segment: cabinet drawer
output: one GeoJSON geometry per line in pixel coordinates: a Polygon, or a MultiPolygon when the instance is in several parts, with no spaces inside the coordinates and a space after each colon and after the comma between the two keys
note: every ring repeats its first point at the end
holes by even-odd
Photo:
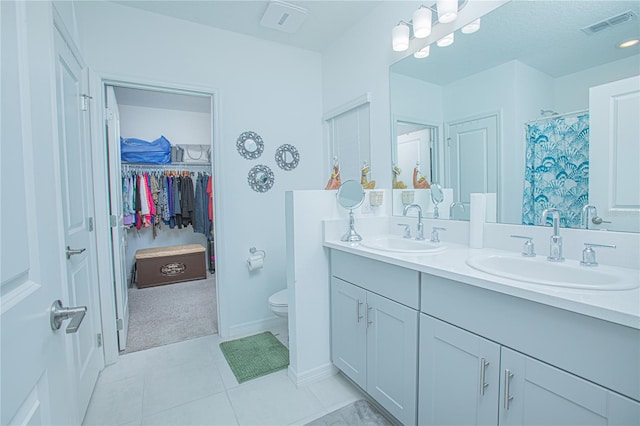
{"type": "Polygon", "coordinates": [[[345,281],[415,309],[419,309],[419,272],[373,260],[363,257],[331,249],[331,275],[345,281]]]}

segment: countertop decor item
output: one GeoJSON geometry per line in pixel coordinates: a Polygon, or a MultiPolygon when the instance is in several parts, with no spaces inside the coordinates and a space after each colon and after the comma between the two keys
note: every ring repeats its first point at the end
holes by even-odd
{"type": "Polygon", "coordinates": [[[325,187],[325,190],[332,190],[340,188],[341,184],[341,180],[339,164],[337,158],[338,157],[334,157],[333,172],[330,178],[325,187]]]}
{"type": "Polygon", "coordinates": [[[240,155],[246,159],[250,160],[259,158],[264,150],[264,143],[260,135],[252,131],[246,131],[241,134],[238,138],[236,142],[236,146],[238,151],[240,155]]]}
{"type": "Polygon", "coordinates": [[[288,144],[284,144],[277,148],[275,154],[275,158],[276,162],[281,169],[288,171],[295,169],[298,165],[300,160],[300,155],[297,149],[292,145],[288,144]]]}
{"type": "Polygon", "coordinates": [[[249,185],[254,191],[259,192],[266,192],[273,186],[274,182],[274,173],[268,166],[259,164],[255,166],[250,169],[248,176],[248,181],[249,185]]]}
{"type": "Polygon", "coordinates": [[[363,162],[363,166],[361,169],[361,184],[364,189],[374,189],[375,187],[375,180],[369,181],[368,182],[367,175],[370,172],[370,168],[367,162],[363,162]]]}

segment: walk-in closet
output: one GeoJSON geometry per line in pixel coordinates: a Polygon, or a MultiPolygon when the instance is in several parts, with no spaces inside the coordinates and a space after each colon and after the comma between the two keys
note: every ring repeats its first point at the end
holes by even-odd
{"type": "Polygon", "coordinates": [[[115,285],[115,305],[117,313],[119,350],[122,354],[218,333],[215,267],[212,154],[213,128],[212,99],[210,94],[119,84],[106,85],[106,131],[109,148],[109,174],[115,285]]]}

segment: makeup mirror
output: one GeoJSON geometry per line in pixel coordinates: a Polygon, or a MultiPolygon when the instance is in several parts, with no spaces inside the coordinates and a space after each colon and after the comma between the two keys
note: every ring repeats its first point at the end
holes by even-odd
{"type": "Polygon", "coordinates": [[[350,242],[358,242],[362,240],[362,237],[355,231],[354,222],[353,209],[358,207],[363,203],[365,196],[364,189],[360,183],[354,180],[347,180],[341,185],[336,194],[338,202],[342,207],[349,210],[349,229],[345,235],[341,239],[341,241],[350,242]]]}

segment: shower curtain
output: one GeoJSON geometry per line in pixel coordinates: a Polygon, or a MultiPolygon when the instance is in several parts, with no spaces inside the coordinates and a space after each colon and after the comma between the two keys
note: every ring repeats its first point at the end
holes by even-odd
{"type": "Polygon", "coordinates": [[[588,204],[589,174],[589,113],[581,113],[552,117],[526,124],[526,157],[522,223],[528,225],[539,225],[542,211],[548,208],[558,208],[561,213],[561,227],[579,228],[581,224],[581,212],[583,205],[588,204]]]}

